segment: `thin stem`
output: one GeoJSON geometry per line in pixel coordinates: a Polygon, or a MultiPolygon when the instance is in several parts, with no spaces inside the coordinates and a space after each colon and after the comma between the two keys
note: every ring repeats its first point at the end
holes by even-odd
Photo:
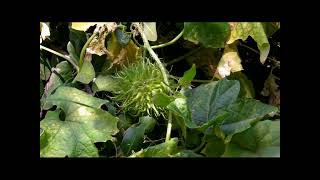
{"type": "Polygon", "coordinates": [[[168,85],[169,84],[168,79],[165,68],[156,54],[150,46],[150,45],[144,33],[143,33],[141,25],[138,23],[136,23],[138,29],[140,33],[144,43],[145,49],[146,47],[148,51],[153,58],[154,58],[158,65],[161,71],[162,75],[163,75],[164,83],[168,85]]]}
{"type": "Polygon", "coordinates": [[[82,63],[83,65],[84,58],[86,51],[86,50],[90,43],[96,35],[98,32],[94,32],[92,35],[87,41],[83,47],[81,51],[79,63],[80,70],[82,67],[82,63]]]}
{"type": "Polygon", "coordinates": [[[171,134],[172,122],[172,113],[170,110],[169,113],[168,123],[167,127],[166,138],[165,142],[169,141],[170,139],[171,134]]]}
{"type": "Polygon", "coordinates": [[[173,64],[182,60],[198,51],[203,47],[199,47],[195,49],[193,49],[193,50],[189,52],[184,55],[174,59],[166,63],[165,62],[165,66],[167,66],[173,64]]]}
{"type": "Polygon", "coordinates": [[[40,49],[42,49],[54,54],[65,59],[74,66],[74,68],[78,71],[79,71],[79,67],[71,60],[69,56],[67,56],[55,51],[44,46],[40,45],[40,49]]]}
{"type": "Polygon", "coordinates": [[[174,43],[183,35],[184,31],[184,28],[174,39],[166,43],[158,45],[151,46],[152,49],[160,48],[170,45],[174,43]]]}

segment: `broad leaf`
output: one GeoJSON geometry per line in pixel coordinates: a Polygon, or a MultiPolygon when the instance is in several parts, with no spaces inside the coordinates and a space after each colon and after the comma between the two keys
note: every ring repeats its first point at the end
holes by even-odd
{"type": "Polygon", "coordinates": [[[224,154],[225,157],[243,157],[247,156],[252,157],[280,157],[280,121],[276,121],[264,120],[266,121],[259,122],[251,128],[241,133],[235,135],[231,142],[231,144],[227,146],[226,151],[224,154]]]}
{"type": "Polygon", "coordinates": [[[184,87],[189,85],[194,78],[196,74],[196,65],[194,64],[192,64],[192,67],[184,73],[183,77],[180,78],[178,82],[179,85],[184,87]]]}
{"type": "Polygon", "coordinates": [[[143,25],[143,31],[146,37],[149,41],[156,41],[157,39],[156,23],[157,22],[144,22],[143,25]]]}
{"type": "Polygon", "coordinates": [[[261,22],[262,26],[263,24],[264,30],[268,38],[272,36],[276,31],[280,29],[280,23],[278,22],[261,22]]]}
{"type": "Polygon", "coordinates": [[[177,146],[178,142],[178,138],[172,138],[168,141],[154,146],[151,146],[138,152],[131,155],[130,157],[169,157],[174,155],[174,154],[178,153],[177,146]]]}
{"type": "Polygon", "coordinates": [[[224,53],[220,61],[219,62],[217,69],[217,75],[219,75],[219,78],[223,78],[230,75],[230,73],[237,72],[243,70],[243,68],[241,64],[241,60],[238,53],[237,48],[234,44],[230,45],[226,45],[225,50],[224,48],[224,53]]]}
{"type": "Polygon", "coordinates": [[[112,139],[112,136],[118,132],[117,125],[118,119],[105,111],[99,108],[108,101],[93,97],[82,91],[71,87],[59,87],[54,94],[48,97],[44,109],[48,109],[55,105],[57,106],[57,110],[48,112],[45,118],[40,122],[40,126],[47,135],[47,144],[41,144],[42,147],[40,153],[40,157],[67,157],[91,156],[89,157],[98,156],[98,151],[93,143],[98,142],[105,142],[112,139]],[[63,120],[59,118],[64,115],[66,116],[63,120]]]}
{"type": "Polygon", "coordinates": [[[73,77],[72,72],[72,68],[68,62],[66,61],[62,61],[54,68],[52,68],[53,72],[50,77],[49,81],[46,84],[44,89],[44,93],[41,99],[41,104],[43,104],[46,99],[46,97],[50,95],[54,90],[68,81],[70,81],[73,77]]]}
{"type": "Polygon", "coordinates": [[[102,25],[106,23],[96,22],[72,22],[71,28],[79,31],[86,31],[92,26],[98,25],[102,25]]]}
{"type": "Polygon", "coordinates": [[[88,84],[94,79],[95,75],[95,71],[93,66],[90,61],[89,61],[85,59],[83,63],[82,67],[81,67],[79,72],[75,78],[74,81],[78,81],[85,84],[88,84]]]}
{"type": "Polygon", "coordinates": [[[113,75],[108,75],[100,74],[96,79],[93,84],[92,88],[94,92],[105,91],[114,92],[116,89],[118,85],[116,80],[111,76],[113,75]]]}
{"type": "Polygon", "coordinates": [[[265,116],[269,114],[271,115],[277,112],[279,108],[265,104],[259,101],[254,99],[242,98],[237,101],[221,111],[220,113],[225,115],[227,113],[227,117],[222,120],[217,129],[216,129],[218,134],[224,138],[225,143],[227,143],[231,141],[232,136],[236,134],[244,131],[251,127],[251,124],[261,119],[265,116]]]}
{"type": "MultiPolygon", "coordinates": [[[[240,86],[239,82],[235,80],[231,80],[223,79],[223,80],[201,85],[196,88],[191,90],[186,93],[188,109],[191,114],[191,118],[192,122],[198,126],[203,128],[208,126],[214,119],[216,115],[218,110],[233,103],[238,96],[240,90],[240,86]]],[[[188,127],[191,128],[193,127],[188,127]]]]}
{"type": "Polygon", "coordinates": [[[218,48],[223,48],[230,34],[230,28],[227,22],[185,22],[184,25],[184,33],[183,35],[184,39],[188,40],[196,44],[201,44],[205,47],[218,48]]]}
{"type": "Polygon", "coordinates": [[[156,121],[154,118],[147,116],[143,117],[140,117],[139,124],[138,126],[134,125],[126,130],[120,146],[125,155],[130,155],[132,150],[135,151],[139,150],[143,142],[144,136],[144,134],[149,132],[152,131],[152,130],[156,123],[156,121]]]}
{"type": "Polygon", "coordinates": [[[258,47],[260,51],[260,61],[263,65],[269,53],[270,47],[270,45],[268,41],[267,36],[264,30],[263,25],[259,22],[236,22],[231,25],[232,27],[231,34],[230,38],[227,43],[231,44],[238,39],[246,40],[250,35],[257,43],[258,47]]]}

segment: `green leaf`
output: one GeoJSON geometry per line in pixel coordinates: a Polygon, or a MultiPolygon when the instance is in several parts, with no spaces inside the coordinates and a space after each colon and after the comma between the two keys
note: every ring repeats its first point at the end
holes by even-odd
{"type": "Polygon", "coordinates": [[[67,61],[63,61],[58,64],[57,64],[55,68],[52,68],[53,72],[54,71],[51,75],[48,82],[47,82],[45,86],[45,90],[43,95],[41,99],[41,104],[43,104],[48,96],[57,88],[62,85],[69,81],[73,78],[72,72],[72,68],[68,62],[67,61]]]}
{"type": "Polygon", "coordinates": [[[240,90],[239,97],[254,98],[255,96],[255,92],[252,81],[248,79],[248,78],[244,73],[240,72],[235,72],[237,73],[232,73],[231,75],[227,77],[227,79],[232,80],[238,80],[240,83],[240,90]]]}
{"type": "Polygon", "coordinates": [[[125,155],[127,155],[131,154],[131,150],[136,151],[140,148],[144,138],[144,134],[147,133],[151,132],[154,127],[156,123],[156,121],[154,118],[147,116],[146,116],[138,118],[140,119],[138,125],[134,125],[126,130],[120,146],[125,155]]]}
{"type": "Polygon", "coordinates": [[[157,39],[156,23],[157,22],[144,22],[143,25],[143,31],[146,37],[149,41],[156,41],[157,39]]]}
{"type": "MultiPolygon", "coordinates": [[[[223,79],[223,80],[201,85],[196,88],[191,90],[186,93],[188,109],[191,114],[191,119],[193,123],[202,128],[208,127],[212,122],[216,115],[218,110],[231,104],[236,101],[240,90],[240,86],[239,82],[235,80],[231,80],[223,79]]],[[[192,127],[187,126],[191,129],[192,127]]]]}
{"type": "Polygon", "coordinates": [[[269,114],[273,114],[277,112],[279,108],[265,104],[255,99],[242,98],[237,101],[221,111],[220,113],[225,114],[227,114],[227,117],[223,119],[221,123],[220,122],[217,131],[221,131],[223,137],[225,142],[226,143],[230,142],[233,135],[244,131],[251,127],[251,124],[261,119],[266,115],[269,114]]]}
{"type": "Polygon", "coordinates": [[[224,48],[224,53],[221,58],[218,64],[217,71],[217,76],[218,74],[220,78],[223,78],[230,75],[231,72],[237,72],[243,70],[243,68],[241,64],[241,59],[239,56],[237,48],[234,44],[230,45],[226,45],[225,50],[224,48]]]}
{"type": "Polygon", "coordinates": [[[70,41],[72,44],[75,50],[75,54],[79,57],[80,57],[81,51],[83,47],[87,40],[86,33],[84,31],[80,31],[72,29],[70,29],[69,37],[70,41]]]}
{"type": "Polygon", "coordinates": [[[202,138],[200,135],[201,135],[201,132],[197,130],[193,129],[187,129],[187,134],[186,138],[187,137],[185,141],[186,145],[187,148],[189,149],[193,149],[197,147],[201,144],[202,138]]]}
{"type": "Polygon", "coordinates": [[[173,96],[169,96],[166,94],[162,92],[155,92],[152,98],[154,104],[160,107],[167,107],[174,99],[174,97],[173,96]]]}
{"type": "Polygon", "coordinates": [[[189,85],[194,78],[196,74],[196,68],[195,64],[192,64],[192,67],[184,73],[183,77],[180,78],[178,82],[179,85],[184,87],[189,85]]]}
{"type": "Polygon", "coordinates": [[[63,87],[58,88],[54,94],[50,95],[47,99],[44,109],[48,109],[55,105],[58,107],[55,111],[48,111],[45,118],[40,123],[40,127],[43,129],[47,136],[47,143],[41,143],[40,156],[43,157],[66,157],[64,156],[73,157],[98,157],[98,151],[94,144],[96,142],[105,142],[112,139],[112,135],[114,135],[118,132],[117,125],[118,119],[100,108],[100,107],[108,101],[93,97],[82,91],[75,88],[67,87],[63,87]]]}
{"type": "Polygon", "coordinates": [[[170,157],[204,157],[201,155],[196,153],[191,150],[181,150],[181,151],[176,154],[175,154],[172,156],[170,157]]]}
{"type": "Polygon", "coordinates": [[[225,151],[225,145],[223,141],[219,138],[213,135],[207,135],[206,142],[207,140],[207,143],[203,150],[200,152],[206,155],[206,157],[221,157],[225,151]]]}
{"type": "Polygon", "coordinates": [[[178,153],[177,146],[178,142],[178,138],[172,138],[168,141],[154,146],[151,146],[138,152],[131,155],[130,157],[171,157],[175,154],[178,153]]]}
{"type": "Polygon", "coordinates": [[[235,135],[230,144],[227,146],[226,151],[223,156],[228,157],[235,157],[233,156],[242,157],[280,157],[280,121],[265,120],[257,123],[256,125],[245,131],[241,133],[235,135]]]}
{"type": "Polygon", "coordinates": [[[67,45],[67,50],[69,54],[71,61],[72,61],[77,65],[79,65],[79,55],[77,55],[75,47],[74,47],[70,41],[69,41],[67,45]]]}
{"type": "Polygon", "coordinates": [[[75,78],[74,81],[78,81],[85,84],[88,84],[94,79],[95,75],[95,71],[93,66],[90,61],[86,60],[84,60],[82,67],[81,67],[79,72],[75,78]]]}
{"type": "Polygon", "coordinates": [[[248,37],[249,36],[250,36],[257,42],[258,48],[260,51],[260,61],[263,65],[265,61],[266,60],[270,50],[270,45],[268,41],[267,36],[264,30],[263,25],[259,22],[238,22],[231,25],[233,26],[233,27],[231,31],[231,35],[230,38],[227,43],[230,44],[237,40],[237,39],[241,39],[245,41],[248,37]]]}
{"type": "Polygon", "coordinates": [[[201,44],[205,47],[210,48],[223,48],[230,34],[230,28],[227,22],[185,22],[184,25],[184,33],[183,35],[184,39],[188,40],[196,44],[201,44]]]}
{"type": "Polygon", "coordinates": [[[118,85],[117,81],[110,75],[100,74],[96,79],[93,84],[93,86],[92,88],[94,92],[105,91],[113,92],[117,90],[116,89],[118,85]]]}

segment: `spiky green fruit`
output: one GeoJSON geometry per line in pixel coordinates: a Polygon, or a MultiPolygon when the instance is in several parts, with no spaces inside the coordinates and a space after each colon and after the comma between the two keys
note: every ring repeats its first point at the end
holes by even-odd
{"type": "Polygon", "coordinates": [[[139,63],[131,64],[115,74],[114,78],[118,83],[117,91],[116,89],[115,93],[114,100],[120,103],[124,111],[129,113],[135,116],[140,116],[144,115],[157,116],[161,115],[165,110],[163,107],[160,107],[153,102],[153,97],[158,93],[163,93],[169,95],[170,89],[167,85],[162,82],[163,78],[160,70],[157,65],[152,63],[147,59],[143,60],[143,59],[138,62],[139,63]]]}

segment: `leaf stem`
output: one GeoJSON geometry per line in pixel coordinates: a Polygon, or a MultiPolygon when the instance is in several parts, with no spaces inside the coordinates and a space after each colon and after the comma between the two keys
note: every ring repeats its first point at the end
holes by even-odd
{"type": "Polygon", "coordinates": [[[79,67],[71,60],[69,56],[64,55],[51,49],[44,46],[40,45],[40,49],[42,49],[54,54],[60,57],[65,59],[74,66],[74,67],[77,71],[78,73],[79,71],[79,67]]]}
{"type": "Polygon", "coordinates": [[[144,44],[145,47],[153,58],[154,58],[158,65],[160,69],[163,76],[164,82],[164,83],[168,85],[169,83],[168,84],[168,79],[167,74],[165,68],[160,60],[156,54],[150,46],[150,45],[143,31],[142,32],[142,28],[140,24],[139,23],[135,23],[137,26],[138,30],[140,33],[143,40],[144,44]]]}
{"type": "Polygon", "coordinates": [[[98,32],[94,32],[92,35],[87,41],[83,47],[81,51],[79,63],[80,70],[82,67],[85,55],[86,50],[90,43],[96,35],[98,32]]]}
{"type": "Polygon", "coordinates": [[[170,140],[172,125],[172,113],[173,112],[169,111],[168,123],[167,127],[166,138],[165,142],[169,141],[170,140]]]}
{"type": "Polygon", "coordinates": [[[192,151],[196,153],[197,152],[202,149],[202,147],[206,144],[205,137],[206,139],[206,134],[202,137],[201,142],[201,144],[199,146],[192,150],[192,151]]]}
{"type": "Polygon", "coordinates": [[[184,31],[184,28],[174,39],[166,43],[158,45],[151,46],[152,49],[160,48],[170,45],[174,43],[183,35],[184,31]]]}

